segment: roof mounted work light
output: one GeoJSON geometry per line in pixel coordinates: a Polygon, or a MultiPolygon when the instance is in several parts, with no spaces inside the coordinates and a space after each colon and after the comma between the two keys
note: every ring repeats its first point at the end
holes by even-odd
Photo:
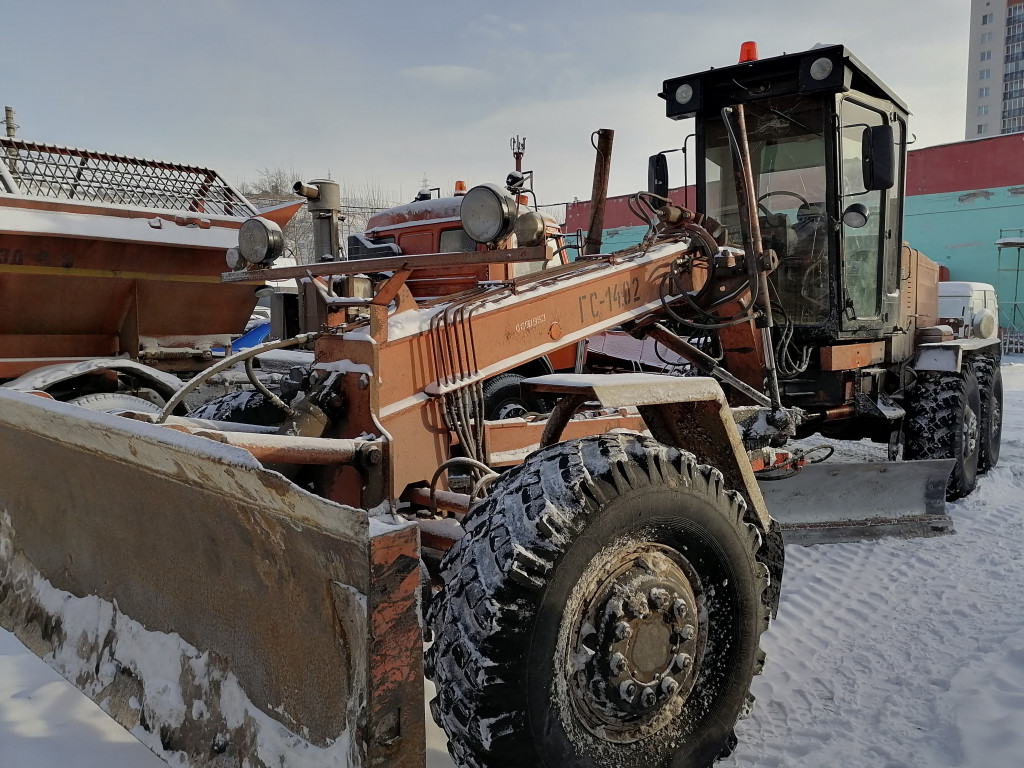
{"type": "Polygon", "coordinates": [[[268,219],[260,217],[252,217],[241,224],[238,237],[238,251],[245,260],[251,264],[267,266],[274,262],[283,252],[283,234],[280,226],[268,219]]]}
{"type": "Polygon", "coordinates": [[[477,243],[495,243],[507,237],[513,232],[518,215],[518,202],[502,188],[494,184],[484,184],[473,187],[463,197],[460,213],[463,229],[477,243]]]}

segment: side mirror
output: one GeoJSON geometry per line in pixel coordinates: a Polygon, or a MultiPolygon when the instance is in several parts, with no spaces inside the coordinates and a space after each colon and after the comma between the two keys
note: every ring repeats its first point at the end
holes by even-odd
{"type": "Polygon", "coordinates": [[[866,191],[881,190],[886,190],[894,187],[896,174],[893,131],[891,125],[869,126],[864,129],[862,144],[863,172],[864,187],[866,191]]]}
{"type": "Polygon", "coordinates": [[[661,197],[668,197],[669,185],[669,176],[668,171],[667,158],[664,153],[659,153],[649,157],[648,174],[648,191],[661,197]]]}

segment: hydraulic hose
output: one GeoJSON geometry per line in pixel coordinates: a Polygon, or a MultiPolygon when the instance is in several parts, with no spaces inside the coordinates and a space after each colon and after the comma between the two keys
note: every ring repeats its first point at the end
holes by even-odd
{"type": "Polygon", "coordinates": [[[305,333],[287,339],[272,341],[228,355],[224,359],[199,373],[183,385],[167,402],[155,419],[155,423],[163,423],[174,410],[193,391],[202,383],[213,376],[241,362],[246,361],[268,351],[295,346],[309,342],[316,338],[320,333],[305,333]]]}

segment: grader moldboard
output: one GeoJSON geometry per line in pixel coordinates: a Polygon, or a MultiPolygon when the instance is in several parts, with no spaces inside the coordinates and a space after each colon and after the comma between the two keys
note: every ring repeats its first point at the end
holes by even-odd
{"type": "MultiPolygon", "coordinates": [[[[1000,388],[997,344],[932,329],[935,287],[923,258],[900,242],[907,108],[840,45],[669,79],[663,91],[669,118],[696,116],[697,214],[645,191],[633,203],[651,227],[639,247],[558,265],[542,222],[494,185],[471,189],[461,204],[461,227],[488,250],[456,254],[389,255],[267,271],[276,239],[273,228],[239,246],[254,268],[224,276],[230,283],[300,275],[308,332],[266,346],[312,343],[316,362],[291,378],[289,391],[263,393],[282,413],[276,424],[239,424],[170,416],[113,416],[17,392],[0,392],[0,615],[5,625],[159,753],[199,766],[272,765],[423,766],[424,756],[423,672],[438,686],[430,711],[447,732],[453,758],[466,766],[708,766],[735,746],[734,723],[749,707],[749,684],[765,660],[758,641],[779,603],[783,539],[759,489],[751,459],[771,466],[773,449],[810,432],[888,442],[908,459],[944,460],[940,487],[958,497],[998,458],[1000,388]],[[526,381],[533,396],[554,404],[548,414],[492,421],[484,418],[483,383],[511,369],[619,325],[685,356],[709,376],[551,374],[526,381]],[[410,287],[423,270],[459,270],[468,266],[491,269],[492,278],[454,295],[418,299],[410,287]],[[545,266],[517,277],[510,264],[545,266]]],[[[334,248],[332,187],[326,183],[299,187],[314,203],[320,245],[334,248]]]]}

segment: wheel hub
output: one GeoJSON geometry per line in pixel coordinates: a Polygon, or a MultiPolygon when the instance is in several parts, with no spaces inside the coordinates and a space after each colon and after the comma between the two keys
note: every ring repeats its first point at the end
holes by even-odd
{"type": "Polygon", "coordinates": [[[655,726],[663,718],[671,718],[692,690],[705,638],[699,619],[697,600],[686,561],[677,552],[659,545],[647,544],[618,558],[601,581],[580,617],[574,699],[603,732],[636,730],[637,726],[655,726]]]}
{"type": "Polygon", "coordinates": [[[967,408],[964,413],[963,426],[963,458],[966,460],[975,455],[978,449],[979,435],[979,420],[973,409],[967,408]]]}
{"type": "Polygon", "coordinates": [[[495,420],[501,420],[513,418],[519,418],[526,415],[528,412],[527,408],[520,402],[516,401],[508,401],[500,405],[494,417],[495,420]]]}

